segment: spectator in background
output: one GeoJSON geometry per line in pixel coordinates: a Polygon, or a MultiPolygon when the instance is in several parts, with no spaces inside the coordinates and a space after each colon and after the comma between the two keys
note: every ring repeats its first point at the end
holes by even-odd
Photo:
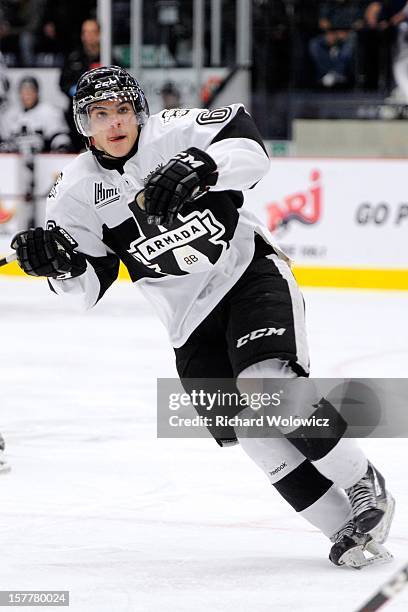
{"type": "Polygon", "coordinates": [[[63,64],[63,52],[61,42],[57,34],[55,23],[47,19],[45,19],[41,26],[40,32],[37,37],[35,48],[36,58],[36,65],[42,67],[61,67],[63,64]]]}
{"type": "Polygon", "coordinates": [[[96,0],[71,0],[67,2],[60,0],[0,0],[0,47],[9,66],[62,66],[63,56],[73,50],[81,25],[85,18],[95,17],[96,0]]]}
{"type": "Polygon", "coordinates": [[[20,108],[10,110],[5,117],[5,126],[3,126],[2,143],[2,150],[9,152],[21,152],[25,151],[36,152],[67,152],[71,150],[71,142],[68,128],[62,110],[47,103],[40,101],[39,92],[39,83],[34,77],[26,76],[20,82],[18,88],[20,108]]]}
{"type": "Polygon", "coordinates": [[[372,2],[369,7],[372,26],[387,34],[387,41],[391,40],[392,48],[392,70],[395,81],[397,87],[392,94],[392,99],[396,102],[408,103],[408,4],[407,0],[389,0],[380,2],[372,2]]]}
{"type": "Polygon", "coordinates": [[[9,86],[9,81],[7,75],[7,67],[4,60],[3,56],[0,51],[0,137],[4,130],[4,123],[5,115],[7,110],[7,106],[9,86]]]}
{"type": "Polygon", "coordinates": [[[35,43],[37,34],[39,30],[44,12],[46,0],[4,0],[1,2],[2,8],[2,15],[0,31],[1,49],[4,54],[7,58],[9,64],[27,66],[34,66],[36,62],[35,55],[35,43]]]}
{"type": "Polygon", "coordinates": [[[320,84],[327,88],[339,85],[352,85],[354,76],[354,66],[356,47],[356,39],[355,32],[363,27],[364,21],[364,14],[367,2],[356,0],[327,0],[320,3],[318,24],[322,33],[310,40],[309,51],[314,64],[316,80],[320,84]]]}
{"type": "Polygon", "coordinates": [[[160,91],[161,96],[162,100],[162,107],[165,109],[172,109],[181,107],[181,96],[180,92],[174,82],[168,81],[162,87],[160,91]]]}
{"type": "Polygon", "coordinates": [[[81,30],[81,45],[69,54],[64,64],[61,75],[60,82],[60,86],[63,91],[71,100],[76,90],[76,84],[80,76],[85,72],[89,70],[100,66],[100,28],[98,22],[94,19],[87,19],[82,23],[81,30]]]}
{"type": "Polygon", "coordinates": [[[377,29],[379,21],[379,15],[382,9],[382,2],[378,1],[373,1],[375,2],[370,2],[366,9],[365,16],[366,21],[368,25],[371,29],[377,29]]]}
{"type": "Polygon", "coordinates": [[[89,70],[100,66],[100,28],[96,19],[86,19],[82,24],[80,38],[81,42],[79,47],[73,50],[66,59],[63,66],[60,79],[60,84],[61,90],[69,97],[69,105],[65,115],[70,129],[71,137],[75,152],[79,151],[83,145],[82,139],[78,135],[73,118],[73,109],[72,100],[76,90],[76,84],[83,73],[89,70]]]}
{"type": "Polygon", "coordinates": [[[56,40],[58,45],[61,49],[64,56],[66,56],[79,45],[81,26],[85,20],[95,19],[96,5],[96,0],[71,0],[67,1],[57,0],[46,0],[46,2],[43,19],[41,26],[40,37],[45,39],[45,44],[46,48],[53,44],[53,40],[56,40]],[[55,33],[55,39],[53,31],[50,31],[49,24],[51,24],[55,33]],[[45,33],[44,28],[47,30],[45,33]]]}
{"type": "MultiPolygon", "coordinates": [[[[81,75],[87,71],[101,66],[100,57],[100,26],[96,19],[90,18],[84,21],[81,26],[80,46],[70,53],[66,59],[63,66],[60,79],[60,88],[69,97],[69,106],[66,112],[66,118],[69,126],[74,149],[77,153],[83,146],[83,140],[78,134],[73,119],[72,100],[76,90],[76,85],[81,75]]],[[[120,65],[120,61],[112,57],[112,64],[120,65]]]]}

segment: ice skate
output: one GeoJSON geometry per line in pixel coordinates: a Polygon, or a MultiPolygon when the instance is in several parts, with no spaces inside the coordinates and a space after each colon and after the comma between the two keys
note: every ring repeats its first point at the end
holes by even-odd
{"type": "Polygon", "coordinates": [[[354,519],[358,532],[365,534],[370,534],[375,541],[381,544],[385,541],[388,536],[394,514],[395,502],[393,498],[385,487],[385,480],[369,461],[366,474],[353,486],[345,490],[348,496],[352,507],[354,519]]]}
{"type": "Polygon", "coordinates": [[[370,535],[359,533],[353,520],[351,520],[331,538],[333,545],[330,551],[329,556],[330,561],[337,566],[344,566],[358,569],[376,563],[385,563],[393,559],[391,553],[382,545],[374,541],[370,535]]]}

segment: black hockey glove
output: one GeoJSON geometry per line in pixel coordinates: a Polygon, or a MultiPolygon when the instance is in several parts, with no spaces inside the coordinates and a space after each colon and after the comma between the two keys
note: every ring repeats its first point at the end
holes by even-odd
{"type": "Polygon", "coordinates": [[[144,192],[144,204],[148,223],[170,227],[174,222],[178,212],[185,203],[192,200],[200,194],[206,191],[209,186],[214,186],[218,178],[217,167],[213,159],[205,152],[192,146],[170,159],[168,163],[155,172],[147,181],[144,192]]]}
{"type": "Polygon", "coordinates": [[[16,250],[17,258],[20,267],[29,275],[50,277],[56,279],[62,279],[73,278],[84,273],[87,265],[85,256],[73,250],[79,245],[65,230],[57,226],[49,230],[45,230],[40,227],[18,233],[12,240],[11,247],[16,250]]]}

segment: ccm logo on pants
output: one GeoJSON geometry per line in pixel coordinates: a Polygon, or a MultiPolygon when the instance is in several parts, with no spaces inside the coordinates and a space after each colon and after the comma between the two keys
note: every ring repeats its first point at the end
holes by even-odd
{"type": "Polygon", "coordinates": [[[280,329],[272,328],[260,328],[262,329],[255,330],[245,335],[238,339],[236,347],[238,348],[244,345],[249,341],[255,340],[260,338],[269,336],[274,335],[278,335],[280,336],[284,334],[287,328],[278,328],[280,329]]]}

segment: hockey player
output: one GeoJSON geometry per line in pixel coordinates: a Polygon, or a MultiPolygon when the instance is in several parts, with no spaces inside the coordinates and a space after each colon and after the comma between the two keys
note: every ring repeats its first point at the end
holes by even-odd
{"type": "Polygon", "coordinates": [[[71,144],[68,127],[65,121],[62,110],[48,103],[41,101],[39,83],[35,77],[24,76],[19,83],[18,88],[20,108],[14,108],[8,112],[5,118],[2,136],[3,143],[2,147],[3,151],[14,152],[24,152],[28,150],[35,152],[68,152],[71,148],[71,144]]]}
{"type": "Polygon", "coordinates": [[[387,553],[378,543],[386,538],[394,506],[381,476],[352,439],[344,438],[344,422],[328,401],[311,402],[297,392],[297,383],[309,375],[309,366],[302,297],[284,255],[273,242],[270,234],[243,204],[243,190],[249,189],[267,173],[270,164],[263,143],[251,118],[240,103],[214,110],[192,109],[170,109],[149,117],[148,105],[138,82],[119,67],[103,67],[89,71],[80,78],[74,101],[74,115],[77,129],[85,138],[89,149],[66,167],[48,196],[46,230],[40,227],[17,234],[12,243],[22,269],[29,275],[46,277],[53,292],[88,309],[96,304],[117,277],[120,260],[166,325],[175,351],[177,370],[187,389],[190,379],[230,378],[241,388],[248,378],[288,378],[298,402],[297,410],[329,417],[333,425],[332,438],[250,438],[230,429],[216,440],[222,446],[239,441],[244,451],[262,468],[278,492],[301,514],[334,542],[329,556],[336,565],[360,566],[366,564],[365,553],[371,552],[374,560],[387,557],[387,553]],[[258,334],[265,328],[282,328],[282,334],[258,334]]]}

